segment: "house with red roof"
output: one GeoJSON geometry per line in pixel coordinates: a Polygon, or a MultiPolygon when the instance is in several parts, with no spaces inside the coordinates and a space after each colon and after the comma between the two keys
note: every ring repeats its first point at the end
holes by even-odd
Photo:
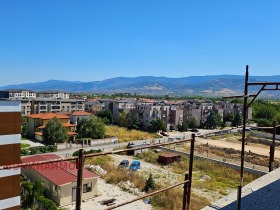
{"type": "Polygon", "coordinates": [[[28,132],[28,136],[31,138],[35,138],[36,140],[43,141],[43,130],[48,121],[53,118],[56,117],[60,122],[66,128],[68,136],[70,141],[75,141],[76,136],[77,134],[75,130],[76,125],[70,123],[70,117],[66,115],[55,113],[41,113],[39,114],[35,114],[27,115],[26,120],[26,124],[28,132]]]}
{"type": "MultiPolygon", "coordinates": [[[[62,161],[64,162],[49,163],[27,167],[23,167],[21,172],[23,176],[24,176],[32,182],[40,181],[45,188],[47,197],[54,201],[58,206],[63,206],[68,205],[76,201],[77,174],[76,163],[68,161],[62,161]]],[[[97,194],[97,183],[98,175],[91,172],[86,169],[83,169],[83,182],[82,180],[83,187],[82,200],[87,200],[96,196],[97,194]]],[[[41,161],[60,159],[60,156],[53,154],[40,154],[32,156],[26,157],[21,159],[23,163],[27,163],[41,161]]]]}
{"type": "Polygon", "coordinates": [[[86,118],[84,119],[90,118],[92,114],[84,111],[75,111],[73,112],[72,112],[70,116],[71,120],[71,123],[75,124],[76,126],[78,121],[79,120],[83,119],[86,118]]]}

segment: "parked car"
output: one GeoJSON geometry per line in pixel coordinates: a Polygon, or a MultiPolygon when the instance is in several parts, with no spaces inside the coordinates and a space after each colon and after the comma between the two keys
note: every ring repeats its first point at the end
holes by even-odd
{"type": "Polygon", "coordinates": [[[139,169],[140,169],[140,164],[141,166],[140,161],[136,160],[134,160],[130,166],[129,169],[135,171],[139,169]]]}
{"type": "Polygon", "coordinates": [[[194,132],[198,132],[200,131],[196,128],[193,128],[189,131],[194,132]]]}
{"type": "Polygon", "coordinates": [[[161,132],[160,134],[164,136],[170,136],[165,132],[161,132]]]}
{"type": "Polygon", "coordinates": [[[119,165],[119,168],[124,168],[129,166],[129,161],[127,160],[122,160],[119,165]]]}

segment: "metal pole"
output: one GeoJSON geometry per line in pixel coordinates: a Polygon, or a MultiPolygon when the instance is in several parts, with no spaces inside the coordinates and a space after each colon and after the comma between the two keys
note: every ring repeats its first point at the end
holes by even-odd
{"type": "Polygon", "coordinates": [[[77,161],[77,180],[76,197],[76,210],[81,210],[82,193],[83,192],[82,186],[83,188],[82,179],[83,175],[84,161],[84,149],[80,149],[79,152],[79,157],[77,161]]]}
{"type": "Polygon", "coordinates": [[[245,136],[246,126],[247,110],[248,92],[248,83],[249,71],[249,67],[250,66],[246,65],[246,69],[245,84],[243,109],[243,122],[242,139],[241,157],[241,161],[240,178],[240,184],[238,188],[237,197],[237,205],[236,209],[239,210],[241,209],[241,195],[243,182],[244,164],[245,145],[245,136]]]}
{"type": "MultiPolygon", "coordinates": [[[[188,183],[187,181],[184,185],[183,200],[183,205],[182,210],[186,210],[187,204],[187,197],[188,187],[188,183]]],[[[185,181],[188,180],[189,180],[189,174],[187,173],[185,173],[185,181]]]]}
{"type": "Polygon", "coordinates": [[[193,132],[192,136],[191,145],[190,152],[189,169],[189,178],[187,194],[187,208],[185,209],[189,210],[190,208],[190,203],[191,193],[192,177],[193,164],[194,152],[195,135],[193,132]]]}
{"type": "Polygon", "coordinates": [[[274,166],[274,162],[275,148],[275,144],[276,128],[276,124],[274,121],[273,132],[273,141],[271,146],[270,147],[270,155],[269,168],[269,172],[273,171],[274,166]]]}

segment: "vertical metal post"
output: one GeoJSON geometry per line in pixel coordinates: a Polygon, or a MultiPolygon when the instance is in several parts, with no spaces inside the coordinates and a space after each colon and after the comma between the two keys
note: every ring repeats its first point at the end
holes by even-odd
{"type": "Polygon", "coordinates": [[[83,192],[82,186],[83,188],[82,179],[83,175],[84,161],[84,149],[80,149],[79,152],[79,158],[77,160],[77,182],[76,199],[76,210],[81,210],[82,193],[83,192]]]}
{"type": "Polygon", "coordinates": [[[273,171],[274,166],[274,162],[275,148],[275,144],[276,128],[276,124],[274,121],[273,132],[273,138],[272,145],[270,145],[270,155],[269,168],[269,172],[273,171]]]}
{"type": "MultiPolygon", "coordinates": [[[[182,210],[186,210],[187,204],[187,198],[188,186],[188,182],[184,184],[183,199],[183,205],[182,210]]],[[[187,173],[185,173],[185,181],[189,180],[189,174],[187,173]]]]}
{"type": "Polygon", "coordinates": [[[193,132],[192,136],[190,152],[189,169],[188,175],[189,173],[189,178],[187,194],[187,205],[186,209],[189,210],[190,208],[190,203],[191,193],[192,177],[193,165],[194,149],[195,138],[195,134],[193,132]]]}
{"type": "Polygon", "coordinates": [[[247,113],[248,91],[248,83],[249,71],[249,67],[250,66],[246,65],[246,69],[245,84],[244,92],[243,111],[243,121],[242,140],[241,156],[241,160],[240,179],[240,185],[238,186],[237,197],[237,204],[236,209],[239,210],[241,209],[241,195],[243,182],[244,164],[245,145],[245,139],[246,123],[247,113]]]}

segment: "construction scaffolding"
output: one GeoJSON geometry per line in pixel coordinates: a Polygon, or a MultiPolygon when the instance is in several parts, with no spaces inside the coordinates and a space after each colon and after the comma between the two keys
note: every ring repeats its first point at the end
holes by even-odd
{"type": "MultiPolygon", "coordinates": [[[[249,67],[247,64],[246,66],[245,82],[244,89],[244,95],[240,96],[236,96],[224,97],[225,98],[243,98],[243,116],[242,135],[242,139],[241,156],[240,177],[240,185],[238,186],[237,197],[237,204],[236,209],[239,210],[241,209],[241,198],[243,182],[244,169],[245,151],[245,136],[246,126],[247,120],[246,122],[247,117],[248,109],[259,95],[262,91],[279,90],[280,82],[249,82],[249,67]],[[256,94],[250,95],[248,93],[248,88],[251,86],[257,86],[255,87],[261,86],[259,90],[256,94]],[[251,97],[253,98],[248,103],[248,99],[251,97]]],[[[276,127],[279,127],[275,125],[270,129],[274,129],[273,135],[274,135],[273,139],[273,143],[270,147],[270,166],[269,170],[271,171],[273,167],[275,148],[275,137],[276,127]]]]}

